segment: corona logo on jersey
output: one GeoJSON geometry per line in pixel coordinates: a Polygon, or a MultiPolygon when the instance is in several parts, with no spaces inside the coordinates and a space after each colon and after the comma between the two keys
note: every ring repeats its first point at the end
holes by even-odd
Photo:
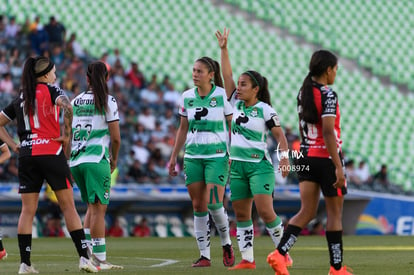
{"type": "Polygon", "coordinates": [[[77,98],[74,102],[74,106],[77,107],[81,105],[94,105],[94,99],[87,99],[77,98]]]}

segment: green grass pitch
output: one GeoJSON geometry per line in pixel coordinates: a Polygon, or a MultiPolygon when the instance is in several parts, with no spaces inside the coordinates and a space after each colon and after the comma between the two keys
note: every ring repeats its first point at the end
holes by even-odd
{"type": "MultiPolygon", "coordinates": [[[[212,266],[208,268],[191,268],[191,263],[199,256],[195,241],[192,237],[178,238],[107,238],[108,261],[125,266],[123,270],[109,271],[103,271],[99,273],[124,274],[236,274],[275,274],[266,262],[267,254],[273,250],[272,243],[268,236],[254,238],[254,250],[257,269],[253,270],[243,270],[229,271],[222,264],[222,251],[218,237],[214,237],[211,244],[212,266]]],[[[353,269],[354,274],[372,275],[377,274],[387,275],[414,274],[414,237],[384,236],[344,236],[344,263],[353,269]]],[[[78,265],[78,258],[71,240],[66,238],[41,238],[33,240],[32,253],[32,264],[39,270],[40,274],[79,274],[78,265]]],[[[290,253],[294,262],[289,274],[300,275],[327,274],[329,269],[329,261],[325,237],[318,236],[301,236],[290,253]]],[[[19,254],[16,238],[4,238],[4,244],[9,255],[7,259],[0,261],[0,274],[17,274],[19,263],[19,254]]],[[[237,248],[236,240],[233,240],[236,258],[236,262],[240,261],[240,254],[237,248]]]]}

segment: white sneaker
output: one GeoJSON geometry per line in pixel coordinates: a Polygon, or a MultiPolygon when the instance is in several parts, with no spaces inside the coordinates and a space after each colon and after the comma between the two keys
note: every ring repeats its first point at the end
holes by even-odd
{"type": "Polygon", "coordinates": [[[108,262],[106,260],[104,261],[99,260],[94,254],[92,257],[92,261],[95,266],[100,270],[110,270],[123,269],[124,267],[120,265],[115,265],[108,262]]]}
{"type": "Polygon", "coordinates": [[[84,271],[90,273],[97,273],[99,271],[97,267],[91,262],[91,260],[84,258],[86,257],[81,256],[80,258],[79,265],[79,270],[84,271]]]}
{"type": "Polygon", "coordinates": [[[19,274],[37,274],[39,273],[36,269],[35,270],[33,266],[28,266],[27,264],[23,263],[21,263],[18,273],[19,274]]]}

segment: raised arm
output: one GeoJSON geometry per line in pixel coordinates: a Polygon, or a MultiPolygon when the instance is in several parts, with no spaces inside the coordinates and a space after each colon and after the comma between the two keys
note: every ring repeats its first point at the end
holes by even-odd
{"type": "Polygon", "coordinates": [[[223,33],[221,33],[218,29],[215,34],[217,38],[219,46],[221,49],[221,64],[223,77],[227,98],[230,98],[232,94],[236,88],[236,85],[233,79],[232,70],[228,51],[227,47],[227,43],[230,30],[225,28],[224,29],[223,33]]]}

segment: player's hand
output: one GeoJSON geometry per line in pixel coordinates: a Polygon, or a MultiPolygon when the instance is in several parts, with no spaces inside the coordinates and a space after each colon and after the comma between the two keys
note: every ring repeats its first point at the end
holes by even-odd
{"type": "Polygon", "coordinates": [[[230,30],[231,29],[226,29],[226,26],[222,34],[218,29],[215,34],[217,38],[218,42],[220,48],[223,49],[227,48],[227,43],[230,30]]]}
{"type": "Polygon", "coordinates": [[[333,185],[334,188],[342,188],[345,184],[345,175],[342,167],[340,168],[336,168],[335,171],[336,177],[336,181],[333,185]]]}
{"type": "Polygon", "coordinates": [[[282,173],[282,177],[287,177],[290,171],[289,167],[290,165],[289,159],[287,158],[281,158],[279,162],[279,169],[282,173]]]}
{"type": "Polygon", "coordinates": [[[178,174],[179,173],[175,170],[176,164],[176,158],[171,158],[169,162],[169,175],[172,176],[177,176],[178,174]]]}

